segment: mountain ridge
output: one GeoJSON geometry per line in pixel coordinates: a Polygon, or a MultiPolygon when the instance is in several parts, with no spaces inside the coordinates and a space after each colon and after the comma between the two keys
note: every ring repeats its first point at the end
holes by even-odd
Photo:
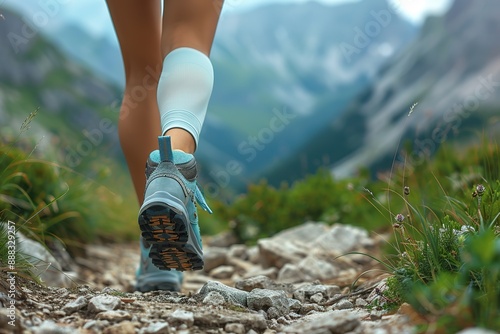
{"type": "MultiPolygon", "coordinates": [[[[405,160],[404,152],[397,152],[398,146],[409,140],[413,147],[406,158],[413,156],[417,160],[428,159],[443,141],[465,140],[468,129],[492,129],[488,121],[500,105],[497,91],[500,80],[500,44],[491,42],[500,31],[500,26],[492,14],[499,9],[499,3],[487,0],[479,6],[473,6],[467,1],[457,0],[443,17],[431,17],[425,23],[417,39],[380,69],[373,83],[357,96],[336,124],[332,124],[303,147],[304,159],[312,161],[325,154],[336,163],[322,166],[332,169],[332,173],[338,177],[353,175],[360,168],[370,168],[373,173],[390,168],[395,156],[397,160],[405,160]],[[341,146],[333,147],[323,144],[343,142],[341,146]],[[418,102],[410,116],[410,107],[418,102]],[[482,96],[476,96],[478,90],[482,91],[482,96]]],[[[285,173],[287,164],[298,164],[300,159],[291,159],[270,173],[275,183],[285,173]]],[[[313,170],[307,169],[292,176],[297,177],[313,170]]]]}
{"type": "MultiPolygon", "coordinates": [[[[327,124],[335,121],[346,107],[351,98],[370,83],[376,70],[388,56],[379,52],[381,45],[391,45],[395,53],[415,35],[416,27],[393,14],[390,29],[382,29],[360,53],[358,57],[346,65],[342,54],[338,47],[342,42],[351,43],[356,35],[356,27],[364,28],[368,22],[377,22],[372,13],[387,10],[388,3],[384,0],[366,1],[329,7],[321,4],[283,5],[274,5],[237,15],[222,16],[212,53],[212,58],[216,74],[214,91],[201,137],[198,158],[205,171],[201,178],[207,182],[218,181],[210,176],[226,170],[229,162],[236,161],[241,165],[241,173],[234,176],[228,189],[244,190],[246,183],[261,177],[269,164],[276,164],[285,157],[294,155],[303,143],[327,124]],[[254,148],[259,155],[253,160],[240,151],[245,142],[266,132],[274,115],[273,110],[290,113],[298,116],[280,131],[272,133],[272,139],[260,150],[260,146],[254,148]],[[314,17],[314,20],[304,20],[303,17],[314,17]]],[[[106,78],[101,68],[123,67],[116,47],[103,46],[104,40],[95,40],[92,36],[87,40],[74,29],[69,29],[64,33],[52,35],[51,38],[68,39],[71,43],[63,47],[60,39],[56,44],[70,58],[76,60],[74,53],[80,53],[80,63],[83,58],[96,62],[100,60],[102,64],[92,70],[102,78],[106,78]],[[73,47],[73,55],[67,53],[73,47]],[[98,56],[101,51],[106,57],[98,56]]],[[[104,103],[116,112],[120,92],[104,103]]]]}

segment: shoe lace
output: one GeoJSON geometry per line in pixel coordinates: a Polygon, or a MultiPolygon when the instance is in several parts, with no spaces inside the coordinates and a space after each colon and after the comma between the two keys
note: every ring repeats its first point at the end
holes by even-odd
{"type": "Polygon", "coordinates": [[[213,212],[208,205],[205,199],[203,194],[199,188],[198,184],[196,182],[195,193],[195,198],[197,203],[206,211],[211,214],[213,213],[213,212]]]}

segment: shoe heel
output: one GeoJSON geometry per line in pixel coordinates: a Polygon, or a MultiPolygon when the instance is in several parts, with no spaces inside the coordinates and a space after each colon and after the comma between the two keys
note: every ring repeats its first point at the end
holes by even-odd
{"type": "Polygon", "coordinates": [[[189,218],[185,204],[179,198],[179,194],[174,193],[183,191],[182,187],[176,180],[166,177],[161,177],[152,181],[148,189],[148,195],[140,211],[138,220],[142,235],[152,246],[149,255],[154,265],[161,269],[169,270],[174,269],[181,271],[190,270],[198,270],[202,269],[204,264],[203,259],[202,250],[196,241],[196,236],[194,230],[189,221],[189,218]],[[158,189],[169,189],[169,192],[161,191],[157,191],[149,194],[153,188],[158,189]]]}

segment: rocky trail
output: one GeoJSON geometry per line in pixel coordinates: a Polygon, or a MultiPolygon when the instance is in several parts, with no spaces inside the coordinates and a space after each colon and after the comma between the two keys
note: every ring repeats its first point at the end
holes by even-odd
{"type": "Polygon", "coordinates": [[[3,276],[0,291],[0,333],[229,333],[243,334],[264,333],[412,333],[415,316],[409,306],[392,313],[370,306],[383,304],[384,273],[370,257],[361,255],[338,256],[353,251],[376,255],[383,238],[369,235],[366,231],[346,225],[329,226],[319,223],[308,223],[263,240],[253,247],[237,244],[230,233],[204,239],[205,271],[186,273],[181,293],[158,291],[145,293],[133,292],[135,270],[139,261],[139,243],[126,244],[90,245],[85,258],[75,258],[73,265],[78,284],[66,276],[61,277],[69,287],[43,287],[17,276],[15,296],[15,313],[9,307],[9,284],[3,276]]]}

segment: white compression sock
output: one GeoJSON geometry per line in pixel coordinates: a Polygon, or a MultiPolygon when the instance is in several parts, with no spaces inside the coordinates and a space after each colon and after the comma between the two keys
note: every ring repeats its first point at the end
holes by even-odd
{"type": "Polygon", "coordinates": [[[197,146],[201,129],[203,124],[213,87],[214,76],[212,64],[209,58],[201,52],[191,48],[183,47],[174,50],[167,55],[164,60],[163,67],[158,86],[158,90],[157,99],[161,117],[162,135],[168,130],[174,128],[181,128],[191,133],[197,146]]]}

